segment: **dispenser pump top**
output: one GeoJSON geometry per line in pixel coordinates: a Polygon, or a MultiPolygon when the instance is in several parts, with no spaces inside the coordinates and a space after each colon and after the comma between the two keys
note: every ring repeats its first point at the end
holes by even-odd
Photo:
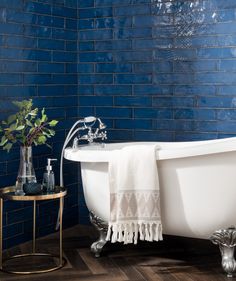
{"type": "Polygon", "coordinates": [[[46,169],[48,173],[49,174],[52,169],[51,161],[57,161],[57,159],[53,159],[49,158],[47,160],[47,164],[46,169]]]}

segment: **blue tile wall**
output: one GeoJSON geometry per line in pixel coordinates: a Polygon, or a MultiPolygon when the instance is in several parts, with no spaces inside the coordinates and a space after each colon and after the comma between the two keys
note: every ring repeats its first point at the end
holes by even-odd
{"type": "Polygon", "coordinates": [[[234,136],[236,132],[236,116],[235,112],[236,100],[236,20],[235,12],[236,2],[221,0],[198,1],[184,0],[96,0],[92,1],[79,1],[79,41],[78,58],[80,75],[78,80],[80,100],[79,108],[95,114],[111,124],[108,133],[109,141],[128,141],[132,140],[144,141],[180,141],[201,140],[234,136]]]}
{"type": "Polygon", "coordinates": [[[97,0],[85,2],[79,0],[79,39],[78,60],[80,67],[79,83],[80,109],[90,110],[112,124],[109,133],[110,141],[149,140],[179,141],[218,138],[235,135],[236,131],[235,113],[236,79],[236,50],[236,17],[234,11],[236,7],[235,1],[213,0],[206,1],[202,0],[198,1],[182,0],[171,1],[131,0],[127,1],[121,0],[97,0]]]}
{"type": "MultiPolygon", "coordinates": [[[[14,0],[10,1],[0,0],[0,120],[4,119],[15,110],[10,101],[32,98],[35,106],[40,108],[45,107],[49,118],[60,120],[56,130],[56,134],[51,141],[52,150],[45,146],[33,147],[34,163],[38,181],[42,181],[42,176],[46,163],[46,158],[51,157],[59,159],[63,141],[68,130],[78,117],[77,76],[78,19],[77,15],[78,11],[77,0],[36,0],[32,1],[14,0]]],[[[4,226],[3,230],[4,238],[4,247],[10,247],[14,245],[32,239],[32,204],[7,201],[4,205],[4,226]]],[[[64,227],[68,227],[78,223],[78,186],[77,165],[74,166],[70,163],[65,163],[65,183],[69,191],[65,200],[64,227]]],[[[9,154],[0,148],[0,188],[10,185],[14,185],[19,164],[19,148],[15,147],[9,154]]],[[[38,228],[37,236],[41,236],[54,231],[58,207],[58,202],[48,201],[37,203],[37,214],[38,228]]],[[[54,166],[57,184],[59,184],[59,163],[54,166]]],[[[82,109],[82,114],[86,111],[82,109]]]]}

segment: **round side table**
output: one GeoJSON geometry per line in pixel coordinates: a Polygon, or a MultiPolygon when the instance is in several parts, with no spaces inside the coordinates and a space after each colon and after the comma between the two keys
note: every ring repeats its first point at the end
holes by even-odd
{"type": "Polygon", "coordinates": [[[15,195],[15,187],[13,186],[11,187],[7,187],[0,189],[0,270],[7,273],[24,274],[46,273],[62,268],[66,264],[66,260],[63,256],[62,251],[62,227],[63,205],[63,200],[68,191],[62,187],[56,187],[54,193],[44,193],[37,195],[15,195]],[[11,257],[3,261],[2,254],[3,248],[2,250],[3,233],[2,235],[3,225],[3,218],[2,220],[3,212],[3,205],[4,199],[15,201],[33,201],[33,233],[32,248],[32,252],[30,253],[23,254],[11,256],[11,257]],[[36,252],[36,201],[47,200],[52,200],[55,199],[60,199],[59,215],[60,214],[59,220],[60,224],[59,233],[59,257],[48,253],[44,253],[36,252]],[[36,270],[20,271],[16,271],[4,269],[4,264],[8,261],[14,259],[18,259],[26,257],[33,257],[31,256],[38,257],[50,257],[58,260],[58,264],[56,266],[52,266],[46,269],[36,270]]]}

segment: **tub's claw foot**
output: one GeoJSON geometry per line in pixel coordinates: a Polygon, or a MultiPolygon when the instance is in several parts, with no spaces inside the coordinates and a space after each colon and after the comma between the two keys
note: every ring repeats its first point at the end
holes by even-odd
{"type": "Polygon", "coordinates": [[[224,270],[227,274],[227,277],[233,277],[233,273],[235,272],[236,268],[236,262],[234,258],[234,250],[236,243],[236,228],[234,227],[230,227],[227,229],[216,230],[210,238],[210,239],[213,243],[219,245],[220,250],[222,258],[222,266],[224,270]]]}
{"type": "Polygon", "coordinates": [[[91,211],[90,212],[90,220],[91,222],[99,232],[99,236],[98,240],[93,243],[90,248],[91,250],[95,255],[95,257],[100,257],[100,254],[103,248],[107,241],[106,242],[106,238],[108,227],[107,223],[97,216],[91,211]]]}

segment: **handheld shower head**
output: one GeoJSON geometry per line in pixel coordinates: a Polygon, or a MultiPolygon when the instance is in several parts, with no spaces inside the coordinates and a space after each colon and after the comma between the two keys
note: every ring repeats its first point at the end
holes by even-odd
{"type": "Polygon", "coordinates": [[[106,128],[107,126],[102,122],[100,118],[97,118],[97,119],[99,123],[99,129],[101,130],[106,128]]]}
{"type": "Polygon", "coordinates": [[[97,119],[96,117],[92,116],[87,116],[89,117],[85,117],[83,120],[84,126],[85,128],[90,127],[94,125],[97,119]],[[87,123],[89,123],[88,127],[87,124],[87,123]]]}
{"type": "Polygon", "coordinates": [[[97,118],[93,116],[87,116],[89,117],[85,117],[83,120],[84,123],[90,123],[95,122],[97,118]]]}

